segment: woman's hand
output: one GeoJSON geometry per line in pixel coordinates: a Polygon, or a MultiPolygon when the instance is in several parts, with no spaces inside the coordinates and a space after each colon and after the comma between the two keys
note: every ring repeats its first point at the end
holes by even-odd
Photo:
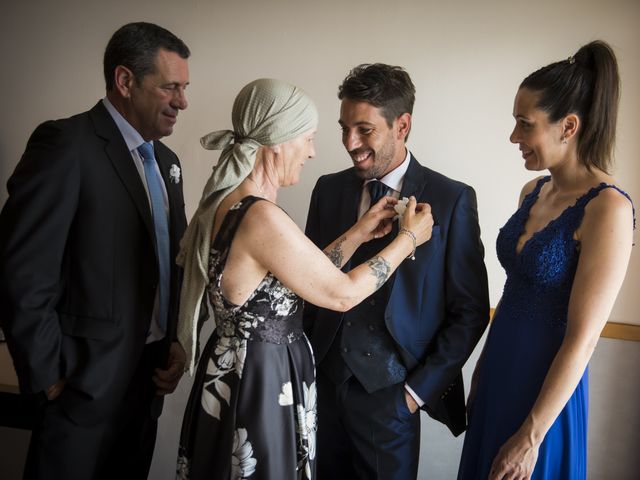
{"type": "Polygon", "coordinates": [[[405,390],[405,401],[409,410],[411,414],[414,414],[419,408],[419,406],[415,400],[408,391],[405,390]]]}
{"type": "Polygon", "coordinates": [[[392,228],[392,220],[396,213],[393,207],[399,201],[392,197],[387,196],[382,198],[369,209],[358,221],[354,227],[362,240],[362,244],[375,238],[380,238],[391,232],[392,228]]]}
{"type": "Polygon", "coordinates": [[[501,447],[492,464],[489,476],[489,480],[530,480],[538,457],[539,444],[534,443],[529,436],[519,430],[501,447]]]}
{"type": "Polygon", "coordinates": [[[406,209],[400,220],[400,227],[410,231],[416,236],[416,245],[420,245],[428,241],[431,237],[432,229],[434,222],[430,205],[426,203],[417,203],[416,198],[412,195],[408,201],[406,209]]]}

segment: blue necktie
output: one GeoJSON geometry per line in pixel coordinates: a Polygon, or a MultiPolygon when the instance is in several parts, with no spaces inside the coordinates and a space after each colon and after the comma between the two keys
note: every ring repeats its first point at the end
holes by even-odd
{"type": "Polygon", "coordinates": [[[150,198],[151,202],[156,244],[156,251],[158,260],[159,272],[159,302],[158,323],[160,328],[166,332],[167,321],[168,317],[169,295],[170,271],[170,255],[168,222],[161,182],[163,181],[159,176],[155,167],[156,161],[154,154],[153,146],[150,142],[146,142],[137,148],[143,159],[144,170],[150,198]]]}
{"type": "Polygon", "coordinates": [[[369,191],[371,197],[371,201],[370,206],[372,206],[384,196],[387,192],[388,188],[385,184],[378,180],[374,180],[367,183],[367,187],[369,191]]]}

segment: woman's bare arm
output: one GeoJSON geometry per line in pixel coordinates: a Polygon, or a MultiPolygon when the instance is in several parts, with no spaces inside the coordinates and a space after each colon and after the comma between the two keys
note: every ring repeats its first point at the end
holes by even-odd
{"type": "MultiPolygon", "coordinates": [[[[318,306],[339,311],[348,310],[379,288],[413,250],[413,242],[409,235],[399,235],[376,256],[346,273],[339,270],[326,255],[309,240],[285,212],[275,205],[268,202],[257,202],[247,213],[234,239],[225,270],[225,293],[231,301],[246,296],[255,286],[243,281],[242,273],[252,269],[264,275],[268,270],[285,285],[306,300],[318,306]]],[[[418,245],[430,239],[433,222],[429,206],[425,204],[416,205],[415,199],[411,199],[404,218],[404,226],[416,235],[418,245]]]]}

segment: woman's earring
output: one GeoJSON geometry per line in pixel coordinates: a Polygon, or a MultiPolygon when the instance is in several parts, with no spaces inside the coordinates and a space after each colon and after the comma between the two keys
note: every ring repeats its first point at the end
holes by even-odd
{"type": "Polygon", "coordinates": [[[566,144],[568,143],[565,137],[563,136],[562,135],[561,140],[562,144],[566,144]]]}

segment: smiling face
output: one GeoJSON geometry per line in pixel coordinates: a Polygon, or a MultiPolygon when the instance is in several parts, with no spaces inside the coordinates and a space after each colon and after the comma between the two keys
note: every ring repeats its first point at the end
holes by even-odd
{"type": "Polygon", "coordinates": [[[342,142],[351,157],[356,173],[360,178],[367,179],[381,178],[401,164],[405,160],[406,152],[404,142],[410,126],[411,115],[406,113],[395,119],[390,128],[380,109],[366,102],[346,99],[342,99],[339,122],[342,132],[342,142]]]}
{"type": "Polygon", "coordinates": [[[293,139],[283,143],[275,147],[279,158],[277,165],[278,174],[280,186],[288,186],[298,183],[301,171],[307,159],[315,158],[315,140],[316,130],[315,128],[304,133],[293,139]]]}
{"type": "MultiPolygon", "coordinates": [[[[124,83],[126,87],[123,92],[123,96],[127,99],[124,115],[127,120],[141,135],[145,141],[154,140],[170,135],[177,120],[178,112],[187,108],[185,89],[189,83],[188,62],[176,53],[161,49],[156,54],[155,64],[156,68],[155,72],[144,76],[138,84],[131,74],[124,83]]],[[[127,69],[120,65],[118,69],[127,69]]]]}
{"type": "Polygon", "coordinates": [[[515,98],[513,114],[516,124],[510,136],[510,142],[519,144],[520,150],[525,161],[525,168],[534,171],[539,171],[552,168],[558,164],[562,159],[566,149],[562,149],[565,129],[562,120],[551,124],[547,113],[537,107],[539,93],[521,87],[515,98]]]}

